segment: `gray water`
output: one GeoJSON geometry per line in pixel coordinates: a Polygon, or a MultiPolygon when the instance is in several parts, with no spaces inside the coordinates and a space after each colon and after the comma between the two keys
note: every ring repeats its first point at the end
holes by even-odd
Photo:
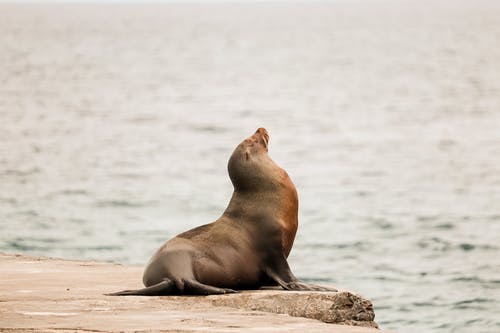
{"type": "Polygon", "coordinates": [[[215,220],[225,208],[233,190],[226,171],[226,162],[235,146],[262,125],[270,131],[270,156],[288,171],[298,188],[300,199],[300,227],[289,262],[300,279],[356,290],[372,300],[380,327],[400,332],[500,332],[500,2],[470,2],[424,4],[368,2],[320,4],[184,5],[50,5],[0,6],[0,251],[144,265],[157,247],[181,231],[215,220]]]}

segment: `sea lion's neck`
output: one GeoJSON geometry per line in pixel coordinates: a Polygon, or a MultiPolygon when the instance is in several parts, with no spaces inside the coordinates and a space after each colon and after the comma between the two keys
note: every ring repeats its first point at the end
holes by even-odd
{"type": "Polygon", "coordinates": [[[276,219],[282,218],[282,213],[288,208],[282,207],[283,197],[275,192],[267,192],[239,191],[235,190],[227,207],[224,213],[224,215],[228,216],[234,219],[243,220],[249,220],[260,219],[264,216],[268,217],[271,219],[278,218],[276,219]]]}
{"type": "Polygon", "coordinates": [[[298,225],[298,198],[296,190],[290,179],[278,189],[271,191],[234,191],[228,206],[222,216],[238,223],[248,223],[254,225],[258,225],[262,223],[268,224],[272,224],[274,230],[279,230],[281,234],[282,246],[285,256],[288,256],[293,244],[298,225]]]}

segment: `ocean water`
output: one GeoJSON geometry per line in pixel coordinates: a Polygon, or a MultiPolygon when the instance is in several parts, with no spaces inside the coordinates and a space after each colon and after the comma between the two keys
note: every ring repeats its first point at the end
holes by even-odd
{"type": "Polygon", "coordinates": [[[225,166],[234,146],[261,126],[270,130],[270,156],[288,171],[300,192],[300,227],[289,261],[296,275],[305,281],[332,284],[359,292],[374,301],[377,322],[384,328],[397,332],[500,332],[500,2],[369,2],[314,4],[71,5],[0,5],[0,251],[145,265],[152,253],[167,239],[180,232],[217,219],[227,205],[232,189],[225,166]]]}

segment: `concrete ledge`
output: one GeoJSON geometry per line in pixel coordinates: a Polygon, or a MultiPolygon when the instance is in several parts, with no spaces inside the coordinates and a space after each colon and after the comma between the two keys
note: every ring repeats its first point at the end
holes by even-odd
{"type": "Polygon", "coordinates": [[[237,332],[244,331],[255,332],[313,332],[368,333],[381,332],[374,321],[373,308],[371,302],[355,294],[345,291],[337,293],[305,292],[290,292],[273,289],[243,292],[238,294],[188,297],[184,296],[143,297],[139,296],[115,297],[104,296],[103,293],[126,289],[141,288],[142,267],[126,266],[105,263],[29,257],[20,255],[0,254],[0,332],[142,332],[237,332]]]}
{"type": "Polygon", "coordinates": [[[378,325],[373,321],[375,316],[373,310],[372,303],[360,296],[347,291],[340,291],[337,293],[315,292],[301,292],[287,291],[277,288],[270,289],[254,291],[249,291],[238,294],[225,295],[225,297],[217,296],[210,296],[206,297],[213,305],[220,306],[227,306],[241,309],[254,310],[280,314],[287,314],[291,316],[315,319],[327,323],[333,323],[347,325],[370,327],[378,328],[378,325]]]}

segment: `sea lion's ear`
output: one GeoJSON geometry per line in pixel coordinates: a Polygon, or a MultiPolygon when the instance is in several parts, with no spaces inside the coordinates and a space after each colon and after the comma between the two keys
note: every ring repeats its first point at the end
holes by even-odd
{"type": "Polygon", "coordinates": [[[250,153],[246,152],[245,153],[246,160],[249,160],[249,154],[250,153]]]}

